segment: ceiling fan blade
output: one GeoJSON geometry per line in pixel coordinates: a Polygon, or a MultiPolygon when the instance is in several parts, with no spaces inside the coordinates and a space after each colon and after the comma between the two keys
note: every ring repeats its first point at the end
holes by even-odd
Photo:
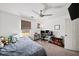
{"type": "Polygon", "coordinates": [[[38,15],[39,15],[39,13],[33,10],[31,11],[33,12],[38,15]]]}
{"type": "Polygon", "coordinates": [[[43,16],[52,16],[54,14],[46,14],[43,16]]]}

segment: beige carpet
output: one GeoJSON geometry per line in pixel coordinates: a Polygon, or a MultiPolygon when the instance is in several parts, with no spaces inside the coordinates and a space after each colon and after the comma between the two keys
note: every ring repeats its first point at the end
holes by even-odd
{"type": "Polygon", "coordinates": [[[37,40],[39,41],[34,41],[42,45],[46,51],[47,55],[50,56],[79,56],[79,52],[75,51],[71,51],[58,46],[50,43],[47,42],[49,41],[45,41],[37,40]]]}

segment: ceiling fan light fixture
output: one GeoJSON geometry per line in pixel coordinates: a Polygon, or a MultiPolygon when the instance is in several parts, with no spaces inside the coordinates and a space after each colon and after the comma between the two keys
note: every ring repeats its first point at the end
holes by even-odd
{"type": "Polygon", "coordinates": [[[52,14],[43,14],[43,10],[40,10],[40,13],[37,12],[33,10],[31,11],[33,12],[41,17],[48,16],[52,16],[52,14]]]}
{"type": "Polygon", "coordinates": [[[44,17],[44,15],[40,14],[40,17],[44,17]]]}

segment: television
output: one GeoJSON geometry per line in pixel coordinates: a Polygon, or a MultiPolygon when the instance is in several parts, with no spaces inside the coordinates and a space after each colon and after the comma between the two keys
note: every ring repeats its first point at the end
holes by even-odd
{"type": "Polygon", "coordinates": [[[45,33],[46,32],[42,30],[41,33],[45,33]]]}
{"type": "Polygon", "coordinates": [[[46,30],[46,33],[49,33],[49,30],[46,30]]]}
{"type": "Polygon", "coordinates": [[[79,18],[79,3],[72,3],[69,8],[68,8],[71,20],[73,20],[79,18]]]}

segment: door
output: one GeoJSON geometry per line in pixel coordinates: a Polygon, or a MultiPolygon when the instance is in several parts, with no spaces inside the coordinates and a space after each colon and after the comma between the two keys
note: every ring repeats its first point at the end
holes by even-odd
{"type": "Polygon", "coordinates": [[[65,42],[65,47],[66,49],[70,49],[72,44],[71,33],[70,28],[71,30],[70,26],[71,27],[69,22],[71,22],[67,19],[65,19],[65,39],[64,44],[65,42]]]}
{"type": "Polygon", "coordinates": [[[76,50],[76,37],[75,39],[76,27],[75,29],[76,25],[75,24],[77,23],[75,23],[69,19],[65,19],[65,42],[64,40],[65,44],[65,48],[68,49],[72,50],[76,50]]]}

